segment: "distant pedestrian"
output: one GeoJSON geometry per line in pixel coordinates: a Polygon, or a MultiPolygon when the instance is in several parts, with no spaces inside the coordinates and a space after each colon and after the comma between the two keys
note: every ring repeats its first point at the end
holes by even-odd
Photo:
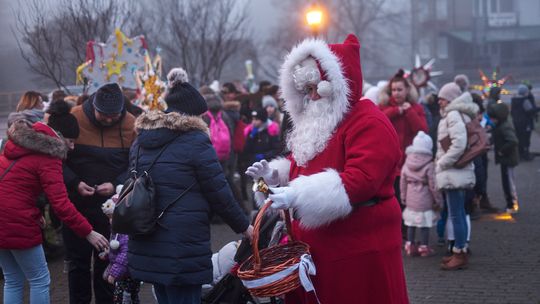
{"type": "Polygon", "coordinates": [[[514,128],[508,119],[509,113],[509,109],[506,104],[499,102],[488,107],[488,114],[495,125],[493,132],[493,136],[495,155],[495,162],[501,165],[501,177],[503,189],[506,201],[506,212],[511,213],[516,213],[519,208],[514,175],[514,169],[518,164],[519,160],[518,145],[518,140],[514,128]]]}
{"type": "Polygon", "coordinates": [[[531,99],[529,90],[527,86],[523,84],[519,85],[517,95],[511,99],[511,114],[514,127],[519,143],[519,154],[521,159],[525,161],[529,161],[533,159],[532,155],[530,153],[530,140],[532,132],[534,129],[534,120],[539,110],[531,99]]]}
{"type": "Polygon", "coordinates": [[[445,270],[452,270],[466,267],[468,263],[467,248],[467,227],[465,209],[465,190],[474,188],[475,182],[474,166],[472,162],[460,169],[453,166],[465,152],[467,141],[466,123],[477,117],[478,106],[473,103],[471,94],[467,92],[462,94],[458,85],[454,83],[447,83],[441,89],[438,95],[442,118],[439,123],[438,132],[438,144],[436,160],[436,174],[437,188],[445,192],[449,218],[452,222],[455,238],[455,243],[452,249],[452,256],[442,260],[441,268],[445,270]],[[450,138],[450,145],[443,150],[442,143],[446,138],[450,138]]]}
{"type": "Polygon", "coordinates": [[[413,140],[413,144],[406,149],[407,158],[401,172],[400,187],[402,195],[402,202],[406,206],[403,212],[403,218],[404,222],[407,227],[407,240],[405,244],[405,252],[409,257],[418,254],[423,257],[431,256],[435,252],[429,246],[429,236],[430,228],[433,227],[438,215],[436,211],[440,210],[443,203],[442,194],[436,189],[435,174],[434,176],[435,166],[433,161],[432,150],[433,143],[431,138],[421,130],[413,140]],[[420,229],[421,238],[420,242],[420,246],[416,249],[415,238],[416,228],[420,229]]]}

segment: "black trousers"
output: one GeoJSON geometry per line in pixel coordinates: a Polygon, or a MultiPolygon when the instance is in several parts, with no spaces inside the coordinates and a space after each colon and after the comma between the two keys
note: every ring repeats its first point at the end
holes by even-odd
{"type": "Polygon", "coordinates": [[[511,167],[501,164],[501,177],[503,189],[505,197],[507,204],[507,208],[511,208],[514,206],[514,202],[518,201],[516,189],[513,169],[515,167],[511,167]]]}
{"type": "MultiPolygon", "coordinates": [[[[69,261],[69,271],[68,275],[70,304],[87,304],[91,302],[92,298],[92,280],[94,285],[95,303],[98,304],[113,303],[113,286],[107,282],[101,277],[109,261],[104,261],[98,258],[98,252],[86,239],[78,237],[69,227],[63,226],[63,235],[67,258],[69,261]],[[91,271],[92,267],[92,257],[93,259],[93,272],[91,271]]],[[[96,231],[107,237],[110,235],[110,226],[108,218],[104,215],[101,209],[93,209],[80,212],[85,216],[96,231]]]]}
{"type": "Polygon", "coordinates": [[[525,129],[516,129],[516,135],[518,139],[518,147],[520,156],[523,157],[527,158],[531,155],[529,155],[530,140],[532,132],[525,129]]]}

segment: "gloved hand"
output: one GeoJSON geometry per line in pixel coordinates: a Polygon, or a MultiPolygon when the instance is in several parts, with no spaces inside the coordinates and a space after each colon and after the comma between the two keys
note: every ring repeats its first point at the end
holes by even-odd
{"type": "Polygon", "coordinates": [[[274,202],[269,206],[274,209],[288,209],[292,207],[292,205],[296,199],[296,191],[291,187],[284,187],[274,188],[270,187],[271,193],[268,198],[274,202]]]}
{"type": "Polygon", "coordinates": [[[279,181],[278,174],[277,170],[270,168],[268,163],[266,160],[262,160],[259,162],[255,162],[252,166],[248,167],[245,173],[246,174],[251,177],[255,180],[258,180],[261,176],[265,180],[266,184],[270,186],[275,186],[279,185],[279,181]]]}

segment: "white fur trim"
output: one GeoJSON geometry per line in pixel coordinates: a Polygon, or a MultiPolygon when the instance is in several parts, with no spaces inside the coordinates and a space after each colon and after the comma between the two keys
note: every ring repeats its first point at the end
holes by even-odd
{"type": "Polygon", "coordinates": [[[344,115],[348,110],[349,106],[348,96],[350,91],[343,70],[340,60],[331,50],[325,41],[317,39],[307,39],[299,44],[288,54],[280,71],[280,85],[282,89],[282,95],[285,100],[285,107],[294,122],[302,112],[303,108],[303,100],[305,94],[297,90],[293,79],[293,75],[295,67],[308,57],[314,57],[319,63],[323,71],[326,75],[326,79],[330,83],[333,90],[330,99],[334,103],[334,107],[337,108],[335,112],[337,117],[332,118],[340,122],[344,115]]]}
{"type": "Polygon", "coordinates": [[[319,83],[317,86],[317,93],[322,97],[330,97],[332,93],[332,87],[330,83],[330,82],[324,80],[320,82],[319,83]]]}
{"type": "Polygon", "coordinates": [[[290,160],[286,158],[281,157],[271,161],[269,164],[269,167],[278,171],[279,181],[280,186],[287,186],[289,182],[289,177],[291,161],[290,160]]]}
{"type": "Polygon", "coordinates": [[[301,226],[306,228],[311,229],[327,225],[336,220],[347,216],[353,209],[346,191],[338,172],[332,169],[328,169],[323,172],[307,176],[300,176],[291,182],[290,185],[295,191],[296,195],[296,199],[293,205],[300,219],[301,226]]]}

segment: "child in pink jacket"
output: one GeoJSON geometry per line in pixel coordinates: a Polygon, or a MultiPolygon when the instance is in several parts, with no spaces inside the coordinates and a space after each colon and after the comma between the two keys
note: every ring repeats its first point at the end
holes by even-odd
{"type": "Polygon", "coordinates": [[[435,168],[433,160],[432,151],[433,143],[431,138],[421,130],[415,137],[411,146],[407,147],[406,152],[406,161],[402,168],[400,184],[401,194],[403,203],[406,207],[403,212],[403,218],[404,222],[407,227],[407,241],[405,244],[405,253],[409,256],[419,255],[423,257],[430,256],[435,252],[428,246],[430,228],[432,227],[437,219],[437,214],[435,211],[440,209],[442,205],[442,195],[436,188],[434,172],[435,168]],[[420,228],[421,239],[420,246],[416,249],[415,241],[416,228],[420,228]]]}

